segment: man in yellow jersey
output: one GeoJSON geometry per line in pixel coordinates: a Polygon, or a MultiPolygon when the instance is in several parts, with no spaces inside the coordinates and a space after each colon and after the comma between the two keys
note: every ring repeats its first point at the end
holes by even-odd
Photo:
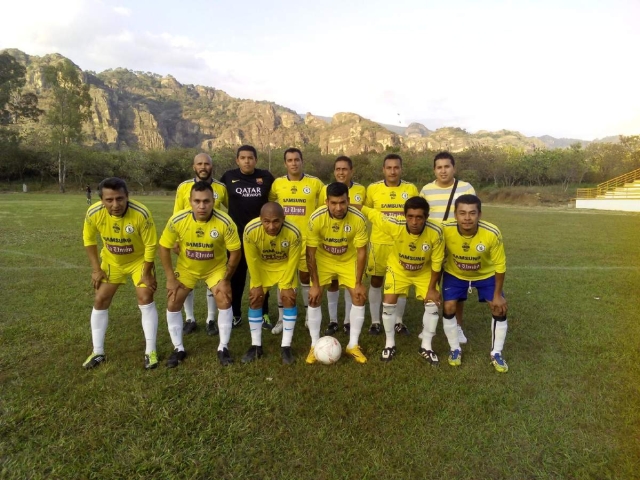
{"type": "MultiPolygon", "coordinates": [[[[347,156],[340,156],[335,160],[334,167],[334,176],[336,181],[345,184],[349,190],[349,201],[351,206],[358,207],[364,203],[366,195],[366,188],[362,185],[352,180],[354,173],[352,160],[347,156]]],[[[327,291],[328,307],[330,323],[325,331],[325,335],[334,335],[338,329],[338,316],[339,286],[337,280],[333,280],[327,291]]],[[[350,327],[349,319],[352,303],[348,290],[344,290],[345,294],[345,311],[343,325],[344,332],[348,334],[350,327]]],[[[320,193],[319,201],[319,205],[324,205],[326,201],[326,185],[320,193]]]]}
{"type": "MultiPolygon", "coordinates": [[[[228,209],[228,200],[227,191],[225,185],[213,178],[213,169],[212,160],[210,156],[204,153],[199,153],[194,158],[192,167],[195,174],[195,177],[181,183],[177,188],[173,214],[175,214],[183,210],[191,208],[190,200],[191,190],[195,182],[200,181],[204,181],[210,184],[213,190],[214,202],[214,208],[219,210],[221,205],[228,209]]],[[[184,303],[184,307],[186,319],[183,329],[183,334],[189,334],[195,331],[197,327],[194,311],[194,294],[192,289],[184,303]]],[[[218,328],[215,322],[216,303],[211,291],[207,289],[206,293],[208,310],[208,315],[206,325],[206,331],[208,335],[218,335],[218,328]]],[[[174,247],[175,254],[179,253],[177,247],[174,247]]]]}
{"type": "Polygon", "coordinates": [[[435,334],[439,317],[438,308],[441,302],[440,294],[437,288],[444,256],[444,244],[441,227],[429,220],[429,205],[424,198],[417,196],[408,199],[404,206],[404,220],[394,217],[384,215],[380,212],[365,206],[362,211],[375,226],[395,240],[388,258],[385,279],[382,318],[386,336],[386,343],[381,355],[381,361],[391,361],[396,354],[395,337],[395,311],[399,295],[408,296],[410,286],[415,286],[416,298],[423,300],[425,309],[423,317],[422,343],[419,354],[432,365],[438,365],[439,360],[432,348],[432,339],[435,334]]]}
{"type": "MultiPolygon", "coordinates": [[[[444,151],[437,154],[434,159],[434,168],[435,180],[423,186],[420,195],[427,200],[431,208],[430,219],[437,222],[441,223],[453,218],[454,203],[457,198],[465,194],[470,194],[475,195],[475,190],[469,183],[455,179],[455,158],[448,152],[444,151]]],[[[463,321],[463,311],[464,303],[460,302],[457,307],[456,316],[459,344],[467,344],[467,339],[462,329],[463,321]]]]}
{"type": "Polygon", "coordinates": [[[157,243],[157,234],[151,214],[144,205],[128,198],[127,184],[121,179],[113,177],[103,180],[98,187],[100,201],[90,206],[87,212],[83,229],[83,241],[92,269],[92,284],[95,290],[94,306],[91,315],[91,325],[93,345],[93,351],[83,364],[84,368],[91,369],[105,361],[104,343],[108,322],[108,309],[119,286],[125,283],[130,275],[136,288],[136,296],[142,319],[142,325],[146,342],[144,365],[146,369],[156,368],[158,364],[156,344],[158,317],[154,296],[157,284],[155,277],[154,262],[157,243]],[[97,238],[99,234],[103,244],[100,261],[98,254],[97,238]]]}
{"type": "Polygon", "coordinates": [[[282,206],[274,202],[268,202],[261,208],[260,217],[253,220],[245,228],[243,239],[243,247],[250,275],[249,308],[249,322],[251,337],[251,346],[242,359],[243,363],[249,363],[263,356],[262,341],[262,310],[264,295],[272,286],[278,286],[279,298],[284,310],[282,319],[283,331],[281,346],[281,357],[284,364],[291,364],[295,361],[291,348],[297,313],[296,301],[297,271],[302,249],[302,236],[300,230],[287,219],[282,206]]]}
{"type": "Polygon", "coordinates": [[[366,289],[362,283],[366,262],[367,231],[365,217],[357,210],[349,205],[348,187],[344,183],[335,182],[327,186],[327,195],[326,206],[317,209],[311,216],[308,227],[306,252],[311,281],[309,294],[308,325],[311,338],[311,348],[306,360],[308,364],[315,363],[314,347],[319,338],[322,319],[321,303],[323,289],[335,279],[350,292],[353,304],[350,314],[350,339],[345,352],[353,357],[359,364],[367,361],[358,344],[364,318],[366,295],[366,289]]]}
{"type": "MultiPolygon", "coordinates": [[[[407,199],[418,195],[417,188],[412,184],[401,179],[402,171],[402,158],[396,154],[388,154],[385,158],[383,164],[383,172],[384,180],[372,183],[367,188],[364,205],[377,210],[388,216],[402,216],[405,203],[407,199]]],[[[394,239],[374,225],[371,232],[367,269],[367,273],[371,278],[369,293],[369,304],[372,323],[369,330],[370,334],[377,335],[381,333],[380,320],[380,311],[382,300],[382,286],[387,264],[387,258],[394,243],[394,239]]],[[[406,297],[402,296],[398,300],[396,311],[396,333],[409,334],[407,327],[401,322],[406,304],[406,297]]]]}
{"type": "MultiPolygon", "coordinates": [[[[284,176],[275,179],[269,194],[269,201],[277,202],[283,207],[287,220],[296,226],[301,232],[305,232],[310,215],[318,208],[318,199],[320,192],[324,185],[318,178],[304,173],[302,152],[296,148],[288,148],[284,153],[284,161],[287,172],[284,176]]],[[[300,278],[302,298],[306,311],[308,307],[308,297],[310,276],[306,263],[304,244],[305,233],[303,233],[303,244],[298,269],[300,278]]],[[[283,305],[279,296],[278,299],[279,319],[272,331],[274,335],[282,332],[283,324],[283,305]]],[[[305,320],[307,316],[305,311],[305,320]]]]}
{"type": "Polygon", "coordinates": [[[467,293],[476,288],[480,302],[488,302],[492,315],[491,329],[492,335],[491,363],[497,371],[503,373],[508,371],[508,367],[501,355],[507,332],[507,303],[502,293],[506,269],[506,260],[501,232],[495,225],[481,220],[481,201],[477,196],[468,194],[458,197],[455,202],[455,221],[442,224],[447,254],[444,266],[442,289],[444,303],[443,326],[451,348],[448,361],[450,365],[456,366],[461,364],[461,350],[458,343],[455,316],[457,304],[467,299],[467,293]]]}
{"type": "Polygon", "coordinates": [[[230,280],[238,265],[241,245],[235,224],[227,214],[214,208],[213,188],[208,182],[198,181],[193,184],[190,199],[191,209],[178,212],[169,219],[160,240],[160,256],[167,279],[167,323],[174,350],[166,363],[168,368],[177,367],[187,356],[182,338],[183,328],[181,310],[186,298],[199,280],[204,280],[214,296],[219,310],[218,319],[220,341],[217,352],[220,363],[225,367],[233,362],[228,347],[231,333],[233,316],[231,306],[232,298],[230,280]],[[180,248],[175,271],[172,264],[171,249],[177,242],[180,248]]]}

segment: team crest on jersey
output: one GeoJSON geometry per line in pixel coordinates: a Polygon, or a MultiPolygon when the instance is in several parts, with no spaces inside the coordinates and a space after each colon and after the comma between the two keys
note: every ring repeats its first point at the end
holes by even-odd
{"type": "Polygon", "coordinates": [[[256,180],[256,184],[261,185],[263,184],[263,179],[261,178],[257,178],[256,180]]]}
{"type": "Polygon", "coordinates": [[[416,245],[414,243],[410,243],[408,246],[410,251],[412,251],[412,252],[416,250],[416,245]]]}
{"type": "Polygon", "coordinates": [[[397,196],[395,192],[393,191],[392,191],[389,196],[390,196],[390,197],[393,201],[396,197],[397,196]]]}
{"type": "Polygon", "coordinates": [[[125,228],[125,232],[128,234],[133,234],[135,230],[133,226],[131,224],[127,224],[125,228]]]}
{"type": "Polygon", "coordinates": [[[307,186],[306,185],[303,189],[303,191],[305,194],[309,194],[311,193],[311,189],[307,186]]]}
{"type": "Polygon", "coordinates": [[[175,271],[174,274],[176,279],[180,277],[180,276],[179,272],[175,271]]]}
{"type": "Polygon", "coordinates": [[[332,230],[335,232],[338,232],[339,230],[339,225],[334,223],[332,226],[332,230]]]}
{"type": "Polygon", "coordinates": [[[409,198],[407,197],[409,197],[407,192],[403,192],[402,194],[402,198],[406,200],[409,198]]]}
{"type": "Polygon", "coordinates": [[[430,247],[430,245],[425,243],[425,244],[422,245],[422,251],[425,252],[429,251],[430,247]]]}
{"type": "Polygon", "coordinates": [[[297,188],[294,184],[291,188],[291,194],[296,194],[297,192],[297,188]]]}
{"type": "Polygon", "coordinates": [[[344,231],[347,233],[351,232],[352,228],[350,225],[345,225],[344,227],[344,231]]]}
{"type": "Polygon", "coordinates": [[[354,196],[354,200],[357,202],[361,202],[362,198],[359,194],[357,194],[354,196]]]}
{"type": "Polygon", "coordinates": [[[384,290],[387,291],[387,290],[391,290],[391,286],[392,288],[391,284],[385,284],[384,286],[384,290]]]}
{"type": "Polygon", "coordinates": [[[285,240],[281,242],[281,247],[284,248],[288,248],[289,246],[289,242],[285,240]]]}
{"type": "Polygon", "coordinates": [[[476,250],[481,253],[482,252],[484,252],[486,248],[483,244],[479,244],[476,246],[476,250]]]}
{"type": "Polygon", "coordinates": [[[210,231],[210,234],[211,238],[218,238],[219,234],[219,232],[215,229],[214,229],[210,231]]]}
{"type": "Polygon", "coordinates": [[[462,249],[465,251],[463,252],[468,252],[470,248],[470,246],[466,241],[464,244],[463,242],[462,249]]]}
{"type": "Polygon", "coordinates": [[[205,234],[205,233],[199,226],[195,233],[197,234],[195,235],[199,238],[203,237],[205,234]]]}
{"type": "Polygon", "coordinates": [[[217,192],[214,192],[213,195],[214,199],[216,199],[216,201],[219,197],[217,192]]]}
{"type": "Polygon", "coordinates": [[[114,232],[119,234],[121,229],[120,229],[119,225],[115,224],[114,223],[113,228],[114,232]]]}

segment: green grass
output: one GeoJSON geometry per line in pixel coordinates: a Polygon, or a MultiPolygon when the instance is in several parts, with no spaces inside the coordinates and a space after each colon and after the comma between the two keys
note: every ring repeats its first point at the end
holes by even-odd
{"type": "MultiPolygon", "coordinates": [[[[486,305],[468,301],[465,331],[469,339],[460,369],[446,365],[447,343],[440,326],[434,345],[444,363],[435,370],[417,356],[422,308],[412,299],[404,316],[413,335],[398,338],[398,357],[388,365],[378,360],[384,339],[363,334],[360,342],[370,361],[364,366],[344,358],[336,366],[304,365],[310,339],[300,320],[292,345],[299,361],[293,366],[281,366],[278,337],[264,333],[265,358],[256,364],[220,368],[216,358],[217,337],[207,337],[203,328],[185,339],[190,356],[178,369],[142,370],[144,341],[131,284],[121,288],[112,305],[106,343],[108,362],[93,372],[80,368],[91,349],[89,318],[92,302],[90,271],[81,241],[84,198],[79,195],[6,194],[0,197],[0,476],[7,478],[357,478],[577,478],[640,478],[640,379],[639,354],[640,215],[559,210],[485,207],[484,218],[501,227],[509,261],[505,291],[510,306],[509,329],[504,355],[511,369],[507,375],[497,374],[489,364],[490,324],[486,305]]],[[[172,197],[146,197],[141,199],[152,211],[160,230],[171,212],[172,197]]],[[[156,298],[160,315],[158,349],[165,361],[171,349],[164,313],[166,302],[162,288],[156,298]]],[[[237,362],[251,343],[247,324],[233,331],[230,347],[237,362]]],[[[202,286],[196,293],[196,313],[200,321],[207,314],[202,286]]]]}

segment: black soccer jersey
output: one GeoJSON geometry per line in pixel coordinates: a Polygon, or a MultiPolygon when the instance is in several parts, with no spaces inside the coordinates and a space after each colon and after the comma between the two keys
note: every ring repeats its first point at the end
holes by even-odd
{"type": "Polygon", "coordinates": [[[220,180],[227,187],[229,207],[228,211],[229,215],[237,225],[239,233],[244,231],[245,226],[253,219],[259,216],[261,207],[268,202],[268,196],[272,185],[274,181],[273,175],[267,170],[257,169],[250,175],[244,175],[239,168],[225,172],[220,180]]]}

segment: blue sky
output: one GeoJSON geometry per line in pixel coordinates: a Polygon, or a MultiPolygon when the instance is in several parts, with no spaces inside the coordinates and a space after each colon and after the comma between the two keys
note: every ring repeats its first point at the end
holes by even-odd
{"type": "Polygon", "coordinates": [[[356,2],[338,1],[162,1],[61,0],[54,2],[15,2],[3,7],[3,27],[0,31],[0,48],[16,47],[34,56],[57,52],[69,57],[82,68],[97,71],[119,67],[172,75],[181,82],[213,86],[237,97],[273,101],[302,113],[330,116],[346,110],[380,122],[402,125],[417,121],[432,129],[450,125],[471,131],[509,129],[528,134],[590,139],[619,134],[640,134],[640,66],[637,61],[640,44],[640,1],[609,1],[412,1],[408,0],[356,2]]]}

